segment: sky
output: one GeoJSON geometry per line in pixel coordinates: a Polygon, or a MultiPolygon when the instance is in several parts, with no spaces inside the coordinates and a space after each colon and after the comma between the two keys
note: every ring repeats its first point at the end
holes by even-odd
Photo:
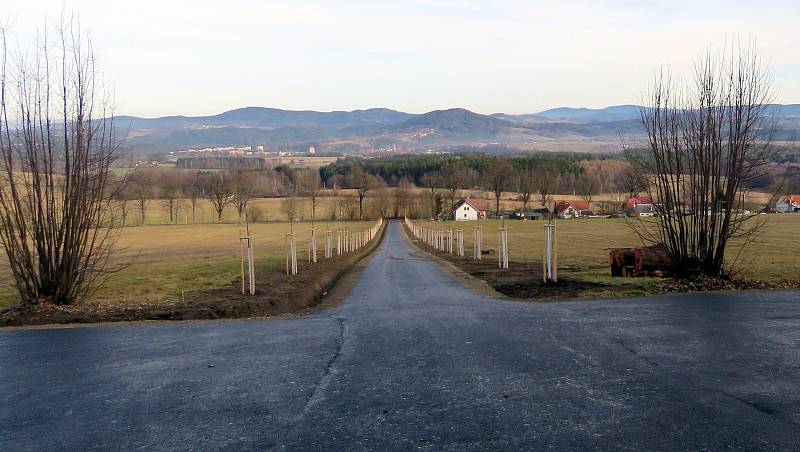
{"type": "Polygon", "coordinates": [[[4,0],[0,20],[20,46],[32,42],[36,31],[65,12],[79,14],[82,29],[89,31],[105,77],[113,84],[119,113],[149,117],[172,115],[206,115],[247,106],[326,111],[386,107],[414,113],[460,106],[481,113],[532,113],[559,106],[598,108],[613,105],[636,103],[661,66],[680,74],[690,70],[692,62],[704,49],[721,47],[735,39],[753,40],[772,71],[776,103],[800,103],[800,33],[796,33],[800,10],[796,1],[608,0],[596,1],[440,0],[418,1],[342,0],[331,1],[159,0],[111,1],[75,0],[62,1],[4,0]]]}

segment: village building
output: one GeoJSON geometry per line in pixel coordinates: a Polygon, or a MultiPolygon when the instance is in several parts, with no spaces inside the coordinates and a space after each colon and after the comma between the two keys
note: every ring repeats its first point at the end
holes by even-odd
{"type": "Polygon", "coordinates": [[[524,220],[539,220],[547,218],[551,215],[549,211],[546,207],[539,207],[537,208],[531,208],[521,209],[513,213],[512,218],[524,220]]]}
{"type": "Polygon", "coordinates": [[[776,212],[784,213],[793,212],[800,212],[800,195],[789,195],[781,197],[776,203],[775,208],[776,212]]]}
{"type": "Polygon", "coordinates": [[[635,197],[627,200],[624,205],[624,209],[627,216],[632,217],[639,217],[654,216],[656,211],[654,202],[649,197],[635,197]]]}
{"type": "Polygon", "coordinates": [[[589,211],[589,201],[556,201],[554,204],[554,213],[560,218],[577,218],[582,216],[581,212],[589,211]]]}
{"type": "Polygon", "coordinates": [[[452,206],[451,213],[452,219],[456,221],[473,221],[481,219],[486,219],[487,214],[486,205],[486,201],[483,199],[474,199],[467,197],[459,200],[452,206]]]}

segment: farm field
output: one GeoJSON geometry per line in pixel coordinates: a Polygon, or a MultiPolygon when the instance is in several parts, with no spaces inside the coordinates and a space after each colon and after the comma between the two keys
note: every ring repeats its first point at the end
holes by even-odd
{"type": "MultiPolygon", "coordinates": [[[[93,300],[99,302],[113,302],[132,305],[168,303],[180,300],[181,292],[188,293],[228,286],[239,274],[239,236],[243,224],[217,224],[159,225],[121,228],[117,250],[113,257],[112,265],[125,265],[123,269],[112,276],[97,293],[93,300]]],[[[290,223],[284,222],[251,224],[256,261],[259,268],[284,265],[285,253],[284,245],[285,235],[290,229],[290,223]]],[[[7,261],[4,255],[0,263],[0,309],[13,304],[16,298],[7,261]]],[[[297,238],[298,260],[307,259],[310,223],[296,221],[293,226],[297,238]]],[[[327,224],[333,232],[340,228],[356,231],[368,229],[374,221],[358,222],[331,222],[327,224]]],[[[318,255],[324,255],[324,238],[325,222],[317,222],[318,255]]]]}
{"type": "MultiPolygon", "coordinates": [[[[286,198],[254,198],[248,204],[248,213],[250,218],[254,218],[258,221],[288,221],[287,213],[284,206],[286,198]]],[[[198,224],[217,223],[217,214],[212,205],[207,199],[198,199],[193,218],[191,206],[189,200],[183,199],[179,203],[178,214],[178,223],[185,224],[198,224]]],[[[165,225],[170,223],[169,216],[169,211],[162,200],[152,200],[147,203],[145,213],[145,225],[165,225]]],[[[335,198],[326,196],[318,198],[315,218],[324,220],[332,217],[333,206],[338,204],[340,210],[346,209],[346,202],[342,196],[335,198]]],[[[312,216],[311,201],[307,198],[294,198],[296,209],[296,219],[303,221],[310,220],[312,216]]],[[[140,224],[140,214],[137,203],[129,201],[127,206],[128,214],[126,225],[135,226],[140,224]]],[[[230,205],[225,207],[222,218],[223,223],[238,223],[238,214],[234,206],[230,205]]],[[[350,197],[346,201],[354,203],[356,219],[358,214],[358,200],[350,197]]],[[[365,200],[365,211],[367,208],[367,200],[365,200]]],[[[340,212],[340,218],[345,212],[340,212]]]]}
{"type": "MultiPolygon", "coordinates": [[[[641,242],[624,219],[620,218],[599,219],[569,219],[557,221],[559,275],[572,274],[585,278],[609,280],[608,257],[609,248],[641,246],[641,242]]],[[[800,228],[800,214],[775,214],[758,217],[766,221],[763,232],[743,250],[735,267],[738,276],[761,280],[800,280],[800,245],[795,238],[800,228]]],[[[544,221],[529,221],[507,220],[509,247],[509,259],[511,263],[541,263],[544,244],[544,221]]],[[[498,234],[499,220],[483,220],[479,222],[420,222],[426,227],[443,228],[464,228],[465,256],[471,256],[474,240],[474,227],[479,223],[483,228],[483,248],[496,250],[498,246],[498,234]]],[[[494,259],[496,264],[497,255],[493,254],[485,259],[494,259]]],[[[736,253],[731,251],[729,258],[734,258],[736,253]]],[[[622,278],[612,278],[620,282],[622,278]]],[[[738,251],[734,243],[733,250],[738,251]]]]}

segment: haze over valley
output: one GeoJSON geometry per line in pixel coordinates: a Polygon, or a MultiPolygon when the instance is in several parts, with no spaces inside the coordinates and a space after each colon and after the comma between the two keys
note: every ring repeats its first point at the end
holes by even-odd
{"type": "MultiPolygon", "coordinates": [[[[210,116],[171,116],[156,118],[118,116],[117,128],[128,135],[125,146],[135,152],[168,152],[191,148],[264,145],[268,151],[306,151],[312,146],[320,153],[362,154],[380,151],[416,152],[483,149],[489,152],[524,150],[598,152],[619,152],[623,144],[640,140],[643,135],[639,105],[620,105],[599,109],[562,107],[531,114],[515,115],[500,113],[486,115],[459,108],[437,110],[422,114],[414,114],[383,108],[348,111],[298,111],[259,107],[241,108],[210,116]]],[[[768,113],[779,125],[777,140],[790,140],[800,135],[800,104],[776,105],[768,106],[768,113]]]]}

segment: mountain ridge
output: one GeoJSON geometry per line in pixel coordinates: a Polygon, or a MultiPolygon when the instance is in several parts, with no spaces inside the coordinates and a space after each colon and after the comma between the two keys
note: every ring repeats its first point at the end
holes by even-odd
{"type": "MultiPolygon", "coordinates": [[[[377,108],[342,111],[287,110],[265,107],[245,107],[207,116],[169,116],[154,118],[142,118],[128,115],[115,118],[119,129],[129,131],[128,146],[133,149],[171,151],[193,147],[266,144],[272,147],[300,147],[314,145],[324,149],[327,142],[348,142],[352,149],[366,149],[382,146],[406,145],[414,149],[458,145],[500,144],[507,145],[539,144],[549,141],[590,141],[617,142],[620,135],[636,137],[641,135],[640,106],[628,104],[595,109],[580,107],[558,107],[536,113],[517,115],[501,113],[485,115],[462,108],[441,109],[419,114],[413,114],[386,108],[377,108]]],[[[767,107],[768,114],[780,119],[787,130],[786,136],[796,136],[800,128],[800,104],[774,104],[767,107]]]]}

